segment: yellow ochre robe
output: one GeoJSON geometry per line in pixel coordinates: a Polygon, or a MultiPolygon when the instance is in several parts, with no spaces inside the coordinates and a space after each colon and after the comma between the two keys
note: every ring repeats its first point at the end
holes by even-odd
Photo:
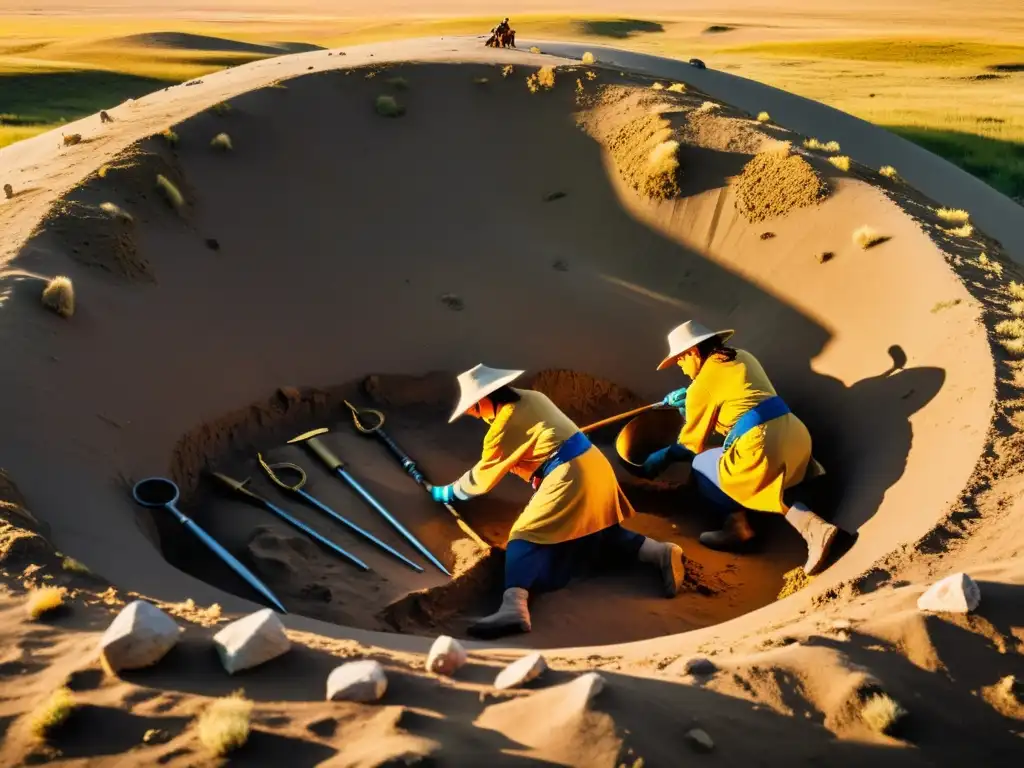
{"type": "MultiPolygon", "coordinates": [[[[721,489],[745,509],[784,514],[783,491],[803,481],[811,466],[813,475],[823,472],[811,456],[811,436],[803,422],[792,412],[751,429],[721,455],[718,466],[721,489]]],[[[677,440],[694,453],[702,452],[712,432],[725,436],[745,412],[776,393],[759,361],[746,350],[737,350],[736,360],[726,362],[713,355],[704,363],[686,394],[685,407],[685,423],[677,440]]]]}
{"type": "MultiPolygon", "coordinates": [[[[509,539],[520,539],[539,544],[554,544],[579,538],[602,530],[636,514],[620,488],[611,464],[597,447],[591,446],[584,454],[555,468],[542,482],[511,528],[509,539]]],[[[485,437],[480,460],[453,485],[456,498],[465,499],[487,493],[507,474],[511,473],[529,483],[535,471],[570,437],[580,430],[546,395],[537,391],[514,389],[522,400],[501,406],[485,437]]]]}

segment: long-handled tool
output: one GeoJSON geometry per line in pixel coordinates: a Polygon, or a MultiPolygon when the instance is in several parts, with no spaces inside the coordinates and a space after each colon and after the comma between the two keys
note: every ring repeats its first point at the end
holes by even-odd
{"type": "Polygon", "coordinates": [[[171,512],[180,523],[192,533],[207,547],[251,586],[260,593],[282,614],[287,614],[287,611],[275,595],[262,581],[197,524],[178,509],[179,489],[173,481],[160,477],[152,477],[141,480],[134,485],[132,492],[134,500],[140,505],[151,508],[164,508],[171,512]]]}
{"type": "Polygon", "coordinates": [[[272,482],[284,490],[294,493],[353,532],[363,537],[403,562],[418,572],[423,572],[423,568],[400,553],[373,535],[330,508],[313,496],[303,488],[307,480],[307,476],[304,470],[296,464],[284,462],[269,465],[264,461],[262,455],[258,454],[259,463],[272,482]],[[296,473],[298,477],[294,483],[290,484],[281,477],[281,472],[291,471],[296,473]]]}
{"type": "Polygon", "coordinates": [[[290,439],[288,444],[304,444],[324,463],[329,470],[337,474],[380,514],[411,544],[433,564],[446,575],[452,576],[444,566],[427,548],[358,483],[346,469],[344,462],[323,443],[319,436],[328,432],[328,428],[319,428],[290,439]]]}
{"type": "Polygon", "coordinates": [[[600,428],[632,417],[653,409],[662,408],[668,408],[662,400],[658,402],[646,405],[614,416],[604,419],[581,428],[580,431],[585,434],[600,428]]]}
{"type": "Polygon", "coordinates": [[[301,531],[325,547],[353,563],[362,570],[370,570],[369,566],[359,559],[265,498],[245,487],[249,480],[239,481],[218,471],[211,474],[228,487],[263,507],[297,529],[301,531]]]}
{"type": "MultiPolygon", "coordinates": [[[[351,410],[354,424],[357,430],[364,435],[375,435],[399,461],[407,473],[424,489],[428,490],[427,482],[425,478],[409,455],[396,444],[393,439],[382,430],[384,419],[383,413],[374,409],[358,409],[346,400],[345,405],[351,410]],[[367,426],[360,421],[360,413],[376,417],[377,423],[373,426],[367,426]]],[[[471,539],[481,547],[486,548],[490,546],[473,530],[452,505],[445,503],[445,508],[452,514],[461,530],[471,539]]]]}

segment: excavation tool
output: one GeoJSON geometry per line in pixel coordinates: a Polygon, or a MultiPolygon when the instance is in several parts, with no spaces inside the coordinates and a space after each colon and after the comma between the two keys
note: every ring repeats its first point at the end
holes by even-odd
{"type": "MultiPolygon", "coordinates": [[[[409,455],[395,443],[393,439],[382,430],[384,419],[383,413],[374,409],[358,409],[346,400],[345,404],[351,411],[356,430],[365,435],[375,435],[383,443],[411,477],[422,487],[429,492],[429,487],[425,478],[409,455]],[[361,415],[364,419],[368,416],[374,417],[378,421],[374,426],[368,426],[360,419],[361,415]]],[[[481,547],[486,548],[490,546],[478,535],[460,515],[452,505],[445,503],[445,508],[452,514],[461,530],[471,539],[481,547]]]]}
{"type": "Polygon", "coordinates": [[[307,432],[289,440],[288,444],[303,444],[313,452],[325,465],[329,470],[337,474],[394,527],[400,534],[433,564],[446,575],[452,576],[444,566],[428,549],[355,480],[345,468],[344,463],[319,437],[329,431],[326,427],[307,432]]]}
{"type": "Polygon", "coordinates": [[[140,505],[151,508],[163,507],[173,514],[175,518],[226,564],[269,601],[282,615],[288,612],[271,590],[254,574],[197,524],[178,509],[179,489],[173,481],[160,477],[152,477],[141,480],[134,485],[132,492],[134,500],[140,505]]]}
{"type": "Polygon", "coordinates": [[[307,502],[357,534],[363,537],[403,562],[418,572],[423,572],[423,568],[400,553],[373,535],[347,519],[320,501],[303,488],[307,480],[307,476],[304,470],[296,464],[284,462],[272,464],[267,464],[263,459],[262,455],[258,454],[259,463],[272,482],[282,489],[298,495],[307,502]],[[282,472],[295,472],[297,479],[290,484],[282,478],[282,472]]]}
{"type": "Polygon", "coordinates": [[[218,471],[211,474],[226,486],[266,509],[297,529],[301,531],[325,547],[353,563],[362,570],[370,570],[368,565],[290,514],[260,495],[245,487],[249,479],[239,481],[218,471]]]}
{"type": "Polygon", "coordinates": [[[600,428],[632,417],[648,411],[659,408],[669,408],[663,401],[650,404],[607,418],[581,428],[580,431],[585,434],[600,428]]]}

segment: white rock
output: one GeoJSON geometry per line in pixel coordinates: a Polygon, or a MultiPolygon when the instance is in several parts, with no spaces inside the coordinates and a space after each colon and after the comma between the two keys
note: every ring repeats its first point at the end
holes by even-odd
{"type": "Polygon", "coordinates": [[[327,700],[340,701],[370,702],[379,700],[384,694],[387,688],[387,680],[384,669],[379,662],[371,660],[363,660],[346,663],[336,668],[330,673],[327,682],[327,700]]]}
{"type": "Polygon", "coordinates": [[[969,613],[978,607],[981,598],[980,589],[977,584],[970,576],[961,572],[952,575],[932,585],[919,599],[917,603],[918,609],[922,611],[960,613],[969,613]]]}
{"type": "Polygon", "coordinates": [[[714,742],[708,733],[700,728],[689,730],[685,736],[686,740],[694,750],[702,752],[711,752],[714,748],[714,742]]]}
{"type": "Polygon", "coordinates": [[[107,666],[114,672],[148,667],[156,663],[176,645],[183,631],[169,615],[149,602],[142,600],[135,600],[123,608],[101,637],[99,645],[101,657],[107,666]]]}
{"type": "Polygon", "coordinates": [[[463,646],[456,640],[449,636],[444,635],[437,638],[433,644],[428,654],[426,665],[427,671],[437,674],[450,676],[467,663],[467,654],[463,646]]]}
{"type": "Polygon", "coordinates": [[[514,661],[498,674],[494,683],[496,689],[509,689],[524,685],[539,677],[547,668],[546,659],[538,652],[534,652],[514,661]]]}
{"type": "Polygon", "coordinates": [[[564,685],[569,693],[569,703],[573,709],[583,710],[587,708],[589,704],[604,688],[606,684],[605,678],[597,672],[592,671],[579,676],[569,683],[564,685]]]}
{"type": "Polygon", "coordinates": [[[268,608],[256,612],[230,623],[215,635],[213,640],[224,669],[230,674],[260,665],[287,652],[291,646],[283,625],[274,611],[268,608]]]}

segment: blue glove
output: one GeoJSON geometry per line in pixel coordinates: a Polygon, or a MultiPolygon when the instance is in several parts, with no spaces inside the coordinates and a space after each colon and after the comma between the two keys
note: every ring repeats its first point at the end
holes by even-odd
{"type": "Polygon", "coordinates": [[[691,452],[679,443],[675,443],[650,454],[643,464],[641,469],[645,478],[652,479],[665,470],[670,464],[687,459],[691,456],[691,452]]]}
{"type": "Polygon", "coordinates": [[[431,486],[430,491],[432,499],[436,502],[441,503],[451,503],[456,500],[454,484],[450,484],[445,486],[431,486]]]}
{"type": "Polygon", "coordinates": [[[662,401],[664,405],[678,408],[682,411],[685,407],[687,388],[683,387],[669,393],[662,401]]]}

